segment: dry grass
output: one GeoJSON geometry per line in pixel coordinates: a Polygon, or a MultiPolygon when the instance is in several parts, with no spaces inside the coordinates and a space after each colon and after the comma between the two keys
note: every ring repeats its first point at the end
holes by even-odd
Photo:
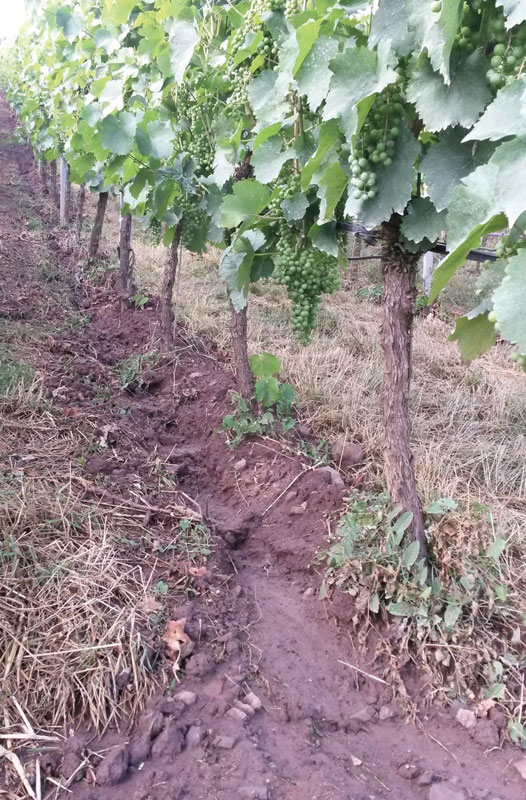
{"type": "MultiPolygon", "coordinates": [[[[456,345],[446,340],[452,325],[435,316],[417,319],[414,346],[413,407],[413,436],[419,483],[425,501],[442,496],[454,498],[467,509],[475,501],[491,507],[496,523],[507,535],[520,534],[526,523],[526,399],[523,374],[510,363],[506,346],[498,346],[468,367],[461,364],[456,345]]],[[[309,347],[299,348],[291,335],[286,297],[282,289],[269,282],[254,286],[249,313],[249,352],[271,351],[280,357],[286,377],[295,385],[308,423],[321,436],[345,435],[363,441],[373,473],[380,477],[382,440],[381,412],[382,360],[379,335],[382,307],[356,298],[355,286],[378,281],[378,267],[375,261],[363,262],[353,286],[325,300],[318,328],[309,347]]],[[[228,311],[223,284],[217,276],[218,253],[212,251],[201,258],[184,254],[178,316],[192,332],[210,335],[225,351],[229,349],[228,311]]],[[[137,277],[145,290],[158,291],[164,255],[163,248],[150,245],[146,237],[137,237],[135,244],[137,277]]],[[[451,289],[448,304],[457,305],[456,291],[465,297],[470,276],[460,275],[459,286],[451,289]]]]}
{"type": "Polygon", "coordinates": [[[44,405],[35,384],[0,397],[1,457],[3,472],[0,488],[0,689],[3,700],[3,720],[8,732],[20,722],[19,709],[24,709],[36,728],[64,726],[75,718],[88,718],[98,730],[134,713],[154,687],[157,680],[149,668],[147,643],[143,638],[148,632],[148,611],[144,604],[149,580],[136,560],[128,560],[123,542],[137,534],[138,522],[119,509],[107,509],[81,498],[84,492],[75,480],[75,458],[85,443],[72,421],[57,417],[44,405]]]}

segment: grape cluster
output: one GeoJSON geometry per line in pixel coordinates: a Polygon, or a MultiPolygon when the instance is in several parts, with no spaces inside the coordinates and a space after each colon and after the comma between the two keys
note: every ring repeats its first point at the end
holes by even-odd
{"type": "Polygon", "coordinates": [[[377,96],[365,123],[357,139],[349,159],[352,175],[351,184],[354,188],[353,196],[357,199],[373,199],[377,192],[377,175],[376,171],[379,166],[390,166],[396,149],[396,141],[399,135],[403,109],[403,95],[400,86],[404,79],[402,71],[399,67],[397,83],[386,88],[382,93],[377,96]]]}
{"type": "Polygon", "coordinates": [[[233,109],[245,104],[248,100],[248,96],[247,89],[251,76],[250,68],[246,67],[242,68],[237,68],[231,67],[227,73],[227,77],[231,86],[231,91],[227,101],[228,105],[233,109]]]}
{"type": "Polygon", "coordinates": [[[269,0],[268,5],[269,10],[274,11],[284,11],[285,17],[290,20],[294,15],[298,13],[300,9],[299,5],[298,0],[269,0]]]}
{"type": "Polygon", "coordinates": [[[278,44],[274,40],[271,33],[269,31],[265,31],[263,35],[262,47],[261,48],[263,54],[267,60],[277,63],[278,49],[279,51],[278,44]]]}
{"type": "Polygon", "coordinates": [[[526,248],[526,238],[522,237],[517,239],[515,238],[508,237],[501,240],[495,251],[497,258],[509,258],[517,254],[519,250],[526,248]]]}
{"type": "Polygon", "coordinates": [[[300,174],[287,175],[286,173],[276,184],[277,192],[270,201],[268,206],[269,214],[273,217],[277,217],[281,219],[283,215],[281,205],[284,199],[289,199],[295,196],[300,190],[300,174]]]}
{"type": "Polygon", "coordinates": [[[200,206],[201,202],[201,198],[196,195],[182,195],[177,202],[182,212],[181,231],[181,236],[182,244],[189,249],[193,249],[193,243],[200,233],[205,225],[207,227],[207,217],[206,213],[200,206]]]}
{"type": "Polygon", "coordinates": [[[206,121],[212,120],[217,113],[218,101],[212,98],[200,99],[197,96],[198,87],[197,80],[193,82],[186,82],[180,85],[177,91],[176,101],[177,113],[178,118],[185,121],[187,126],[184,141],[186,151],[191,155],[196,163],[198,175],[208,175],[212,172],[215,154],[215,143],[213,135],[206,121]]]}
{"type": "Polygon", "coordinates": [[[526,69],[526,24],[522,24],[508,34],[505,33],[503,15],[493,21],[499,25],[495,28],[497,40],[493,47],[490,63],[492,68],[485,74],[491,86],[497,89],[515,80],[526,69]]]}
{"type": "Polygon", "coordinates": [[[277,282],[286,286],[288,295],[292,303],[291,317],[293,330],[302,344],[307,344],[312,330],[315,326],[321,293],[333,293],[339,286],[337,259],[322,252],[315,250],[302,239],[294,228],[281,224],[277,250],[278,254],[275,265],[274,276],[277,282]]]}
{"type": "Polygon", "coordinates": [[[150,235],[153,241],[156,245],[160,244],[162,237],[162,225],[160,220],[155,217],[151,217],[149,224],[149,229],[150,235]]]}

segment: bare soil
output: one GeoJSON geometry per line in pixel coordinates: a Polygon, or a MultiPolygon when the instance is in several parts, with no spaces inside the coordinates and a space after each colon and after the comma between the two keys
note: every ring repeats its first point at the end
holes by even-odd
{"type": "MultiPolygon", "coordinates": [[[[195,645],[181,676],[149,699],[143,713],[129,729],[109,730],[98,740],[85,719],[69,732],[62,752],[49,757],[48,772],[71,785],[57,796],[51,783],[46,788],[50,795],[82,800],[231,800],[244,797],[277,800],[359,800],[420,798],[434,800],[513,800],[524,796],[525,784],[512,765],[520,755],[508,745],[499,745],[498,725],[478,726],[471,735],[455,721],[451,710],[429,705],[416,720],[406,721],[386,683],[365,677],[342,661],[380,677],[385,663],[363,660],[352,634],[349,598],[340,595],[333,603],[318,599],[319,577],[310,565],[343,503],[344,488],[331,482],[331,473],[313,468],[280,442],[253,439],[232,452],[219,431],[234,383],[228,362],[209,345],[180,330],[174,352],[147,368],[124,390],[117,369],[124,358],[153,351],[160,341],[155,300],[141,310],[121,307],[109,281],[102,287],[78,286],[78,251],[64,247],[65,235],[53,227],[29,149],[11,142],[16,121],[3,100],[0,109],[0,229],[1,317],[50,330],[34,346],[30,356],[45,384],[49,400],[86,431],[86,437],[105,445],[85,456],[85,491],[97,502],[134,503],[139,490],[150,506],[143,514],[143,527],[153,540],[169,541],[172,522],[167,512],[175,496],[188,498],[189,507],[200,507],[214,538],[206,574],[189,579],[184,597],[177,588],[183,566],[175,559],[159,559],[159,573],[168,584],[168,619],[186,618],[186,631],[195,645]],[[46,259],[60,274],[60,291],[38,271],[42,254],[33,252],[27,241],[27,220],[37,215],[47,232],[46,259]],[[61,324],[79,314],[89,317],[81,325],[61,324]]],[[[408,671],[406,677],[417,706],[422,683],[408,671]]]]}

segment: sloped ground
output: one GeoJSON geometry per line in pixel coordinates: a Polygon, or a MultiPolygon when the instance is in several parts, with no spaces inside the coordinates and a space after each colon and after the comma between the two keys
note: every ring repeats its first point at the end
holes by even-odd
{"type": "MultiPolygon", "coordinates": [[[[175,352],[159,358],[155,305],[121,311],[110,286],[86,289],[79,297],[70,290],[79,253],[64,254],[64,234],[51,228],[29,152],[11,141],[14,122],[3,100],[0,109],[0,268],[3,290],[1,310],[9,361],[35,371],[44,386],[47,412],[74,434],[79,448],[64,452],[79,501],[97,510],[109,508],[108,535],[117,534],[128,567],[142,570],[144,591],[137,598],[137,623],[148,655],[115,674],[101,675],[101,680],[114,685],[119,702],[144,706],[129,729],[123,722],[99,736],[86,718],[52,727],[53,709],[24,708],[38,735],[41,718],[55,743],[36,749],[13,737],[9,744],[27,770],[30,785],[26,789],[4,757],[0,788],[8,798],[25,797],[40,786],[41,796],[99,800],[146,800],[262,798],[273,800],[371,800],[375,798],[449,800],[472,798],[514,800],[522,796],[524,783],[510,764],[519,756],[510,748],[499,749],[498,722],[476,728],[472,739],[443,708],[428,708],[415,723],[405,721],[382,677],[389,664],[361,661],[345,617],[351,617],[344,597],[335,606],[317,599],[318,578],[309,567],[342,503],[343,489],[326,470],[311,467],[290,447],[271,440],[247,442],[233,453],[218,432],[234,381],[222,357],[210,346],[181,329],[175,352]],[[186,641],[179,631],[183,669],[175,669],[160,638],[168,621],[185,618],[186,641]],[[43,235],[31,236],[27,221],[41,220],[43,235]],[[181,530],[179,517],[193,518],[192,536],[181,530]],[[143,690],[146,680],[158,683],[155,690],[143,690]],[[120,530],[123,516],[135,522],[120,530]],[[152,615],[139,615],[147,603],[152,615]]],[[[31,478],[43,465],[18,461],[18,473],[31,478]]],[[[95,537],[89,525],[77,529],[79,546],[95,537]]],[[[405,676],[418,704],[420,686],[414,674],[405,676]]],[[[22,706],[20,697],[8,696],[9,708],[22,706]]],[[[23,443],[39,432],[26,425],[23,443]]],[[[17,721],[11,711],[7,732],[12,735],[17,721]]],[[[25,529],[38,541],[39,527],[25,529]]],[[[95,604],[92,613],[105,615],[95,604]]]]}

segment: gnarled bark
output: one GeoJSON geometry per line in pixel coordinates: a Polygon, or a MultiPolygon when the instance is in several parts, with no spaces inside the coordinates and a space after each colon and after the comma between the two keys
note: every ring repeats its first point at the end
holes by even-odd
{"type": "Polygon", "coordinates": [[[52,199],[58,210],[60,207],[60,198],[57,183],[57,164],[56,160],[50,161],[49,170],[49,179],[52,199]]]}
{"type": "Polygon", "coordinates": [[[86,188],[85,184],[81,184],[79,191],[76,223],[77,231],[77,239],[79,243],[81,240],[82,229],[84,220],[84,210],[85,204],[86,188]]]}
{"type": "Polygon", "coordinates": [[[231,310],[231,333],[233,348],[234,363],[238,387],[240,393],[245,399],[249,400],[254,394],[254,378],[250,366],[248,357],[247,334],[247,305],[240,311],[236,311],[230,299],[229,301],[231,310]]]}
{"type": "Polygon", "coordinates": [[[90,240],[88,255],[88,261],[93,262],[97,254],[100,242],[105,214],[108,201],[108,191],[99,194],[95,219],[90,240]]]}
{"type": "Polygon", "coordinates": [[[394,502],[413,514],[412,530],[413,538],[419,542],[421,556],[426,556],[427,548],[421,502],[417,487],[414,466],[414,458],[411,446],[411,423],[409,407],[410,393],[413,321],[414,316],[415,280],[418,268],[418,256],[405,252],[399,244],[399,218],[395,217],[383,229],[386,239],[382,254],[382,266],[384,281],[382,341],[385,363],[385,372],[383,396],[383,413],[385,436],[384,449],[385,471],[388,490],[394,502]]]}
{"type": "Polygon", "coordinates": [[[168,256],[165,263],[161,290],[160,303],[160,324],[164,343],[166,347],[174,347],[174,317],[172,305],[173,303],[173,291],[178,264],[178,256],[181,233],[180,225],[178,225],[175,231],[174,237],[168,251],[168,256]]]}
{"type": "Polygon", "coordinates": [[[132,220],[132,216],[128,213],[121,217],[120,227],[119,250],[119,273],[117,283],[118,292],[122,301],[127,301],[133,296],[133,254],[131,246],[132,220]]]}

